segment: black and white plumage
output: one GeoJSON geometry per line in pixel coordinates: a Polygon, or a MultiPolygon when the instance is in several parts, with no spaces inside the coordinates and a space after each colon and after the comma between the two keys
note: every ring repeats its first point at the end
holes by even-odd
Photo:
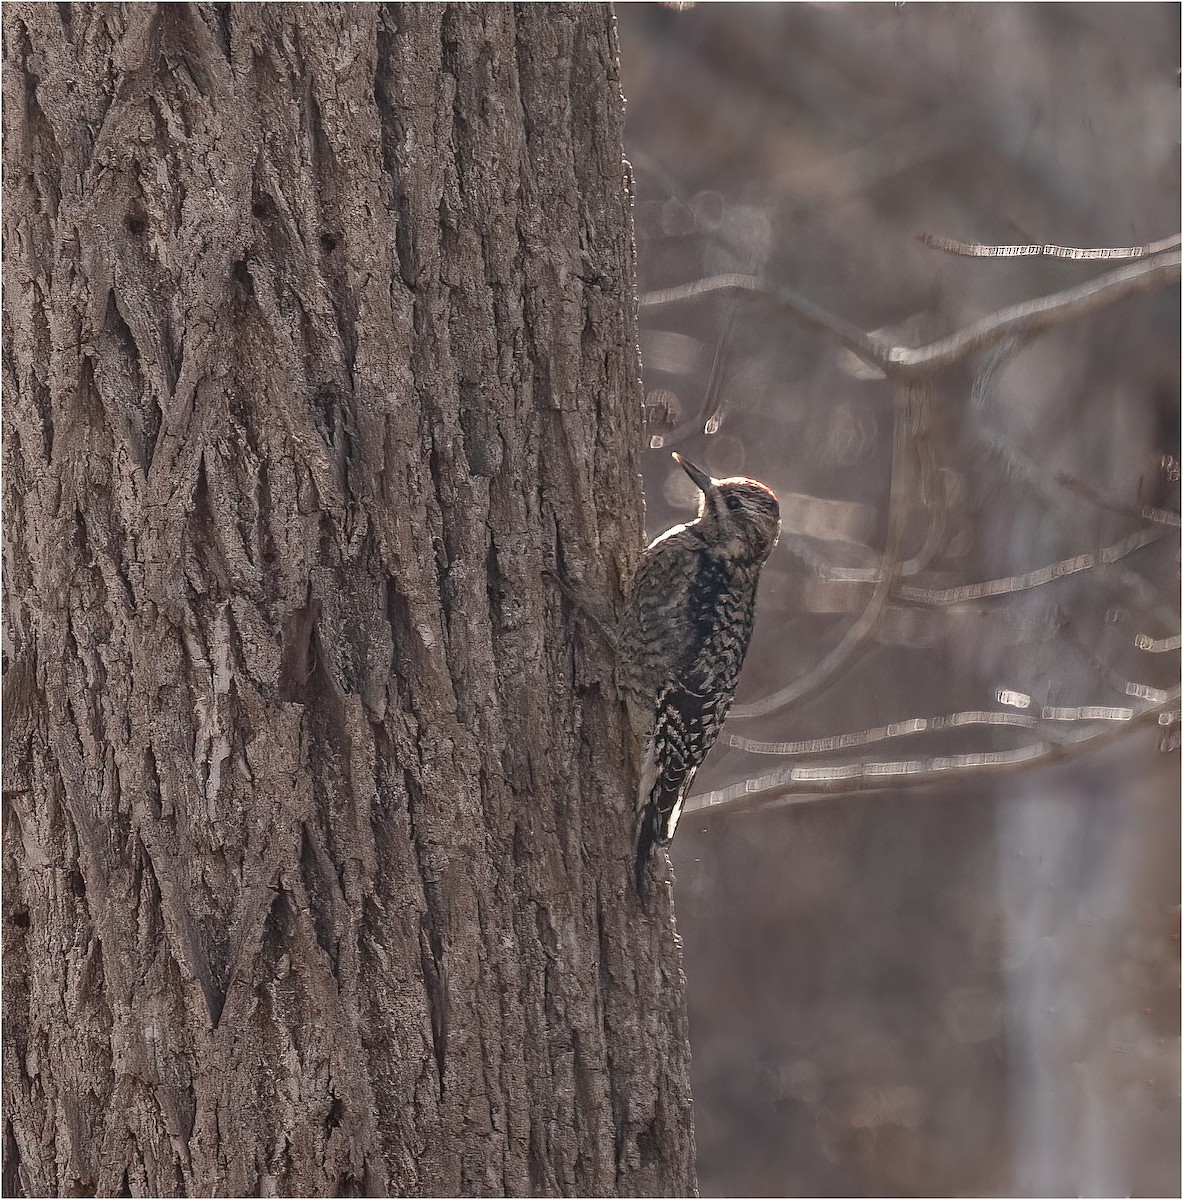
{"type": "Polygon", "coordinates": [[[695,773],[716,740],[731,704],[752,631],[756,591],[761,569],[776,542],[780,526],[779,504],[774,493],[761,482],[743,477],[715,479],[677,454],[673,456],[701,490],[698,518],[658,536],[645,550],[621,621],[618,652],[619,676],[641,757],[635,878],[640,892],[653,847],[670,842],[695,773]]]}

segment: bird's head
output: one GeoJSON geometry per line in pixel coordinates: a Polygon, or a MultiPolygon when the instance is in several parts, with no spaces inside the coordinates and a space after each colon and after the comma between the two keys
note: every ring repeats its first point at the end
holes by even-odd
{"type": "Polygon", "coordinates": [[[775,493],[763,483],[747,477],[714,478],[679,454],[673,453],[674,458],[700,490],[699,507],[699,520],[710,543],[760,563],[766,560],[777,540],[780,529],[780,507],[775,493]]]}

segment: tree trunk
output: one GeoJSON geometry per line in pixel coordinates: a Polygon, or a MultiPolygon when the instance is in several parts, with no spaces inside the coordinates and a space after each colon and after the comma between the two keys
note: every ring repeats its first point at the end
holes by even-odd
{"type": "Polygon", "coordinates": [[[545,574],[554,565],[617,604],[640,548],[638,457],[641,436],[631,223],[613,19],[609,7],[57,5],[4,6],[5,770],[5,1191],[46,1194],[685,1193],[694,1189],[686,1016],[668,891],[645,913],[630,892],[632,793],[609,649],[545,574]]]}

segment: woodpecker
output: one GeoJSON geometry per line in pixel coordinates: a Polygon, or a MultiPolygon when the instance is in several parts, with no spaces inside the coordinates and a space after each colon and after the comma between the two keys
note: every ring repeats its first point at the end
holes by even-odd
{"type": "Polygon", "coordinates": [[[673,457],[700,490],[697,519],[663,532],[645,549],[619,625],[618,673],[641,763],[638,797],[635,871],[638,894],[642,893],[645,870],[654,846],[670,843],[695,774],[714,743],[729,710],[751,636],[759,573],[777,541],[780,528],[779,502],[772,489],[746,476],[716,479],[675,452],[673,457]]]}

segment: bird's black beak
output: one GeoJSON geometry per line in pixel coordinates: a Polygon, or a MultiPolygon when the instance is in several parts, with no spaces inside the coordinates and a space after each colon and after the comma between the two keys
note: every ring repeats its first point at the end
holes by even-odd
{"type": "Polygon", "coordinates": [[[705,493],[712,487],[715,481],[710,475],[675,451],[672,456],[701,491],[705,493]]]}

